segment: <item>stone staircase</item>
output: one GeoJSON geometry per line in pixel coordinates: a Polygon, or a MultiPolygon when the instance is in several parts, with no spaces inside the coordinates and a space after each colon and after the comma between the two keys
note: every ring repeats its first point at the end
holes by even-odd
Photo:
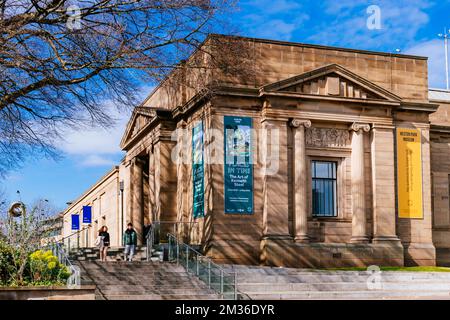
{"type": "Polygon", "coordinates": [[[277,268],[254,266],[226,265],[223,267],[229,271],[237,272],[238,294],[238,299],[282,299],[286,300],[315,299],[343,299],[347,300],[370,299],[450,299],[450,273],[440,272],[381,272],[379,281],[372,282],[372,286],[378,282],[378,286],[369,290],[368,280],[371,275],[365,271],[328,271],[305,269],[283,268],[277,268]]]}
{"type": "Polygon", "coordinates": [[[202,282],[194,276],[187,273],[183,267],[172,263],[156,261],[144,262],[139,262],[111,261],[105,262],[85,260],[73,262],[80,267],[82,279],[82,284],[92,284],[96,285],[96,299],[101,300],[176,300],[180,299],[199,300],[213,300],[222,298],[210,289],[202,282]]]}
{"type": "MultiPolygon", "coordinates": [[[[100,260],[99,249],[97,248],[79,248],[70,251],[69,256],[69,260],[85,261],[89,261],[100,260]]],[[[112,247],[108,249],[107,261],[124,261],[124,247],[112,247]]],[[[136,261],[147,261],[146,252],[146,246],[136,247],[135,254],[133,260],[136,261]]],[[[159,261],[162,253],[159,248],[155,248],[152,251],[151,261],[159,261]]]]}

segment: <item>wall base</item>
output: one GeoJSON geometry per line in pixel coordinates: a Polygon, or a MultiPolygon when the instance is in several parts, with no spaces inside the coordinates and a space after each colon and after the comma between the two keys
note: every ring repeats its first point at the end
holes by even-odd
{"type": "Polygon", "coordinates": [[[436,249],[432,243],[404,243],[404,254],[405,266],[436,266],[436,249]]]}
{"type": "Polygon", "coordinates": [[[322,268],[345,267],[365,267],[370,265],[387,266],[404,266],[404,250],[400,241],[384,241],[381,243],[368,243],[364,244],[350,243],[297,243],[287,240],[263,239],[261,243],[261,252],[262,264],[270,266],[275,266],[304,268],[322,268]]]}

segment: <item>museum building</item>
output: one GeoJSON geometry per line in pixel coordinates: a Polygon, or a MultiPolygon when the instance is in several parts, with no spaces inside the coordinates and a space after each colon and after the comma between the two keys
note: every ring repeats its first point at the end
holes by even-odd
{"type": "MultiPolygon", "coordinates": [[[[229,76],[223,71],[212,68],[203,75],[203,86],[194,83],[201,71],[187,68],[175,71],[156,87],[142,104],[134,109],[121,142],[121,147],[126,153],[125,158],[79,198],[71,203],[64,213],[64,237],[76,234],[81,246],[93,246],[100,225],[109,226],[112,246],[121,246],[121,234],[128,222],[132,222],[139,235],[139,244],[144,242],[144,226],[156,222],[177,227],[173,229],[184,241],[200,245],[204,253],[220,263],[258,264],[292,267],[327,267],[381,265],[450,265],[450,91],[428,89],[428,58],[260,39],[211,35],[205,40],[203,47],[218,38],[244,43],[251,53],[250,77],[229,76]],[[84,227],[74,226],[73,219],[82,215],[83,207],[89,207],[93,219],[84,227]]],[[[198,50],[187,61],[200,58],[207,62],[206,52],[198,50]]]]}

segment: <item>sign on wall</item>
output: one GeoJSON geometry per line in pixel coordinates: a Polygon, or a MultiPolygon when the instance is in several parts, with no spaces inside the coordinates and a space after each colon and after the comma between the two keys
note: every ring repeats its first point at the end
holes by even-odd
{"type": "Polygon", "coordinates": [[[80,228],[80,222],[79,215],[77,214],[72,214],[71,217],[71,230],[79,230],[80,228]]]}
{"type": "Polygon", "coordinates": [[[224,156],[225,160],[224,169],[224,181],[225,213],[253,214],[253,177],[252,144],[252,118],[246,117],[224,116],[224,141],[225,147],[224,156]]]}
{"type": "Polygon", "coordinates": [[[400,218],[423,218],[422,185],[422,172],[421,149],[421,131],[418,129],[411,129],[397,128],[397,174],[398,196],[398,212],[400,218]]]}
{"type": "Polygon", "coordinates": [[[92,223],[92,207],[90,206],[83,206],[83,223],[90,224],[92,223]]]}
{"type": "Polygon", "coordinates": [[[203,123],[201,122],[192,129],[192,163],[193,185],[193,214],[194,218],[203,217],[204,215],[204,163],[203,154],[204,152],[203,123]]]}

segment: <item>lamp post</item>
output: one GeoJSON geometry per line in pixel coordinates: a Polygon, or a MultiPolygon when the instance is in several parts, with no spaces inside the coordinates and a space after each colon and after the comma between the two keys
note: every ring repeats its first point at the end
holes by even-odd
{"type": "Polygon", "coordinates": [[[446,89],[448,90],[450,89],[449,84],[449,71],[448,52],[448,39],[450,35],[448,32],[449,31],[445,28],[443,33],[438,34],[439,37],[443,39],[444,39],[445,56],[446,72],[446,89]]]}
{"type": "Polygon", "coordinates": [[[124,246],[123,240],[123,236],[122,235],[124,231],[124,215],[123,204],[123,200],[124,194],[123,196],[124,188],[124,182],[123,180],[119,182],[119,186],[121,199],[121,230],[120,235],[119,235],[122,240],[122,246],[124,246]]]}

